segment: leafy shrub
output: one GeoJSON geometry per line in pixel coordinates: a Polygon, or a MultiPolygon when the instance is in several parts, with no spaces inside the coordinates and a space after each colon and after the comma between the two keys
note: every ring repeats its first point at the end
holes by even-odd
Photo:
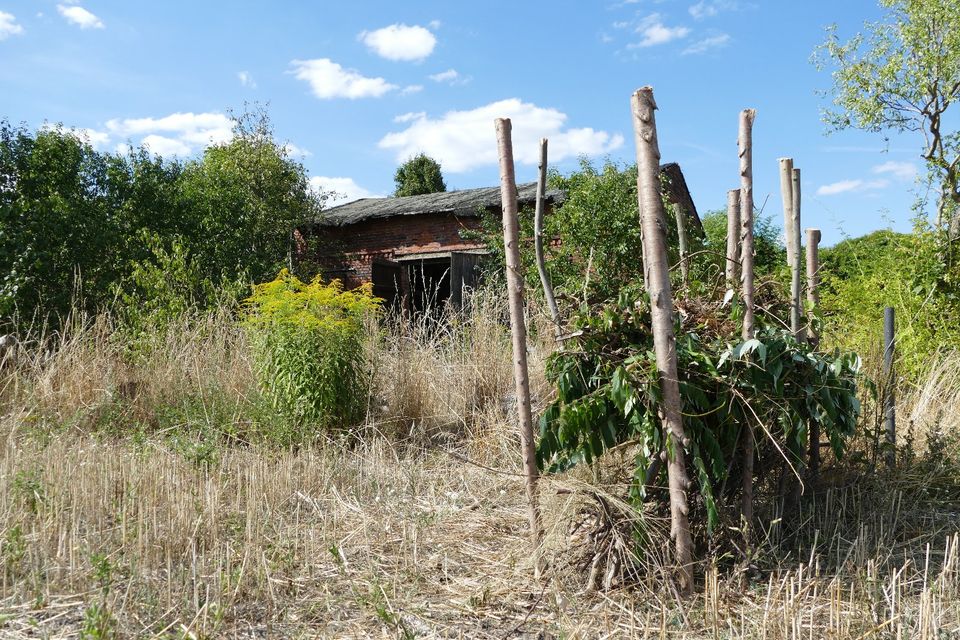
{"type": "Polygon", "coordinates": [[[931,359],[941,349],[955,349],[960,342],[960,328],[956,321],[960,311],[960,293],[957,266],[951,266],[940,234],[921,226],[911,234],[901,234],[890,231],[879,231],[860,238],[846,240],[821,252],[821,304],[827,341],[843,348],[879,355],[882,338],[884,306],[895,307],[898,372],[912,382],[919,382],[928,370],[931,359]]]}
{"type": "MultiPolygon", "coordinates": [[[[545,242],[546,264],[554,287],[560,299],[579,300],[585,295],[590,301],[614,300],[624,287],[643,278],[642,247],[636,186],[637,170],[635,165],[621,165],[608,160],[599,168],[583,158],[579,170],[566,175],[551,173],[549,187],[565,192],[565,202],[544,217],[544,236],[560,242],[545,242]]],[[[504,267],[502,222],[498,216],[487,214],[481,217],[482,231],[477,233],[465,232],[471,239],[481,240],[490,250],[491,256],[484,264],[486,277],[500,278],[504,267]]],[[[521,259],[530,292],[541,291],[534,250],[534,207],[524,207],[519,213],[521,259]]],[[[675,264],[679,258],[677,226],[668,206],[666,230],[671,264],[675,264]]],[[[691,252],[701,250],[703,239],[699,229],[691,227],[688,231],[691,252]]]]}
{"type": "MultiPolygon", "coordinates": [[[[753,340],[739,340],[739,308],[728,315],[720,305],[683,301],[687,316],[677,335],[676,345],[684,427],[690,443],[685,447],[691,476],[698,482],[709,531],[715,528],[722,515],[722,504],[730,504],[741,483],[727,478],[739,474],[741,430],[747,425],[757,430],[758,469],[774,469],[783,464],[784,450],[796,468],[808,446],[808,424],[815,421],[838,457],[843,454],[846,440],[854,434],[860,406],[856,396],[859,359],[854,353],[822,353],[796,339],[787,331],[761,324],[753,340]]],[[[599,458],[604,452],[629,442],[636,445],[631,496],[638,502],[646,499],[645,485],[656,479],[645,477],[651,462],[668,445],[658,413],[661,398],[647,298],[634,304],[634,297],[624,294],[617,303],[581,313],[573,320],[578,336],[548,360],[547,376],[557,389],[558,397],[541,416],[538,461],[541,468],[557,471],[599,458]]]]}
{"type": "Polygon", "coordinates": [[[304,283],[284,269],[273,281],[253,286],[253,293],[245,302],[248,313],[245,321],[250,331],[258,378],[265,393],[271,398],[276,409],[300,423],[312,423],[323,428],[348,426],[361,419],[365,411],[368,389],[364,351],[364,321],[380,310],[380,299],[373,297],[370,284],[353,291],[344,291],[339,280],[324,284],[319,277],[304,283]]]}

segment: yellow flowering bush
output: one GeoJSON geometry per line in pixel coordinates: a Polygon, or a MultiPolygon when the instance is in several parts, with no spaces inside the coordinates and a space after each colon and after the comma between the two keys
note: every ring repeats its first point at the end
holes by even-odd
{"type": "Polygon", "coordinates": [[[370,285],[345,292],[339,279],[325,284],[318,276],[307,284],[284,269],[273,281],[254,285],[252,295],[244,301],[245,323],[250,333],[258,379],[276,409],[299,423],[309,423],[324,428],[346,427],[357,423],[364,416],[369,383],[365,368],[363,343],[365,318],[380,312],[380,299],[374,297],[370,285]]]}

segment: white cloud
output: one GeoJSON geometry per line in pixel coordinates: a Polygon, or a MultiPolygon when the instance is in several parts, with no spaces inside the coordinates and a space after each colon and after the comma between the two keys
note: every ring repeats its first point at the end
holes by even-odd
{"type": "Polygon", "coordinates": [[[712,49],[720,48],[726,46],[731,39],[729,34],[722,34],[705,38],[694,43],[689,46],[682,52],[684,55],[704,53],[712,49]]]}
{"type": "Polygon", "coordinates": [[[359,34],[359,39],[370,49],[378,55],[389,60],[400,61],[417,61],[425,59],[432,53],[436,44],[436,38],[430,30],[419,25],[410,26],[403,24],[394,24],[371,32],[365,31],[359,34]]]}
{"type": "Polygon", "coordinates": [[[733,0],[701,0],[701,1],[689,7],[688,11],[693,18],[698,20],[716,16],[722,11],[735,11],[740,9],[739,3],[733,0]]]}
{"type": "Polygon", "coordinates": [[[24,31],[23,27],[17,23],[14,15],[6,12],[0,11],[0,42],[12,35],[21,35],[24,31]]]}
{"type": "Polygon", "coordinates": [[[399,116],[394,120],[409,125],[402,131],[389,133],[380,140],[378,147],[395,151],[396,160],[400,162],[422,151],[437,160],[446,172],[455,173],[468,171],[480,166],[497,164],[498,160],[494,124],[494,120],[499,117],[511,118],[513,126],[514,155],[517,162],[534,165],[539,161],[539,138],[549,137],[551,161],[558,161],[579,155],[598,155],[608,153],[624,144],[623,136],[589,128],[564,128],[568,116],[556,109],[539,107],[516,98],[510,98],[465,111],[450,111],[433,120],[424,113],[412,113],[399,116]]]}
{"type": "Polygon", "coordinates": [[[879,180],[867,181],[859,179],[853,180],[843,180],[829,184],[820,186],[816,191],[816,195],[823,196],[831,196],[846,193],[852,193],[876,190],[886,188],[890,183],[886,180],[879,180]]]}
{"type": "Polygon", "coordinates": [[[155,154],[166,157],[177,155],[182,156],[188,156],[191,152],[191,148],[180,140],[155,134],[151,134],[142,139],[141,144],[155,154]]]}
{"type": "Polygon", "coordinates": [[[64,127],[57,125],[46,124],[42,128],[48,130],[59,130],[65,133],[72,135],[84,142],[88,143],[95,148],[104,148],[109,142],[110,138],[109,133],[90,128],[64,127]]]}
{"type": "Polygon", "coordinates": [[[403,88],[400,92],[401,95],[409,95],[417,93],[423,90],[423,85],[416,84],[414,85],[409,85],[403,88]]]}
{"type": "Polygon", "coordinates": [[[69,22],[83,29],[88,29],[92,28],[101,29],[105,27],[104,23],[94,14],[80,6],[76,5],[57,4],[57,11],[69,22]]]}
{"type": "Polygon", "coordinates": [[[686,37],[690,32],[689,28],[684,26],[672,27],[668,27],[664,24],[661,15],[656,13],[648,16],[642,20],[636,30],[642,37],[640,42],[628,45],[628,48],[644,48],[663,44],[686,37]]]}
{"type": "Polygon", "coordinates": [[[420,111],[422,112],[412,112],[399,115],[393,118],[393,122],[398,123],[402,123],[417,119],[426,117],[426,112],[420,111]]]}
{"type": "Polygon", "coordinates": [[[448,70],[427,76],[431,80],[438,83],[447,83],[451,85],[460,85],[468,83],[472,78],[462,76],[457,70],[450,68],[448,70]]]}
{"type": "Polygon", "coordinates": [[[337,177],[315,176],[310,178],[309,183],[311,187],[316,191],[331,194],[330,202],[336,204],[342,204],[363,198],[382,197],[358,185],[352,178],[346,177],[337,177]]]}
{"type": "Polygon", "coordinates": [[[257,85],[252,75],[247,71],[239,71],[237,74],[237,78],[242,86],[247,88],[256,89],[257,85]]]}
{"type": "Polygon", "coordinates": [[[439,20],[435,19],[429,22],[428,25],[433,31],[439,30],[443,23],[439,20]]]}
{"type": "Polygon", "coordinates": [[[304,158],[314,155],[310,151],[299,147],[289,142],[283,145],[283,149],[286,154],[293,157],[304,158]]]}
{"type": "Polygon", "coordinates": [[[917,174],[917,169],[916,165],[910,162],[888,161],[872,168],[872,172],[876,174],[887,174],[892,175],[895,179],[906,181],[913,180],[917,174]]]}
{"type": "Polygon", "coordinates": [[[161,118],[111,119],[106,124],[107,129],[113,137],[141,138],[141,142],[150,147],[153,152],[162,155],[188,155],[194,151],[215,144],[227,142],[233,137],[233,123],[229,117],[219,113],[175,113],[161,118]]]}
{"type": "Polygon", "coordinates": [[[308,60],[295,60],[291,62],[294,68],[293,72],[296,78],[308,82],[315,96],[321,99],[345,98],[352,99],[371,97],[379,97],[399,87],[389,83],[382,78],[368,78],[353,70],[346,69],[327,58],[308,60]]]}

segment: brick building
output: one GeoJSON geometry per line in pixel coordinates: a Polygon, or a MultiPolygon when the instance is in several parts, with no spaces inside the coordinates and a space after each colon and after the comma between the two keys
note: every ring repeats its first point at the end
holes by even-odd
{"type": "MultiPolygon", "coordinates": [[[[483,212],[501,216],[500,186],[412,196],[361,199],[325,210],[319,220],[298,229],[298,257],[317,260],[326,278],[340,278],[348,289],[371,281],[376,295],[396,305],[403,299],[416,310],[447,298],[457,305],[461,302],[463,287],[475,284],[478,262],[487,251],[481,243],[464,238],[462,231],[479,231],[483,212]]],[[[678,164],[667,164],[662,167],[669,189],[669,200],[680,204],[698,226],[699,219],[678,164]]],[[[518,184],[518,201],[521,207],[535,205],[536,183],[518,184]]],[[[547,212],[563,203],[564,193],[549,190],[546,196],[547,212]]]]}

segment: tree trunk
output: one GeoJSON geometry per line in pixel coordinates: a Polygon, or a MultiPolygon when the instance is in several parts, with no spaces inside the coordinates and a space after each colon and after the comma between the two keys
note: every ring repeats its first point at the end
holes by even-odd
{"type": "MultiPolygon", "coordinates": [[[[754,240],[753,236],[754,216],[753,192],[752,151],[752,128],[756,113],[754,109],[745,109],[740,113],[738,142],[741,183],[741,239],[742,271],[741,275],[744,310],[742,333],[743,340],[751,339],[755,336],[754,317],[754,240]]],[[[742,515],[745,544],[750,546],[751,532],[753,520],[753,475],[755,442],[753,426],[748,421],[744,423],[743,440],[741,516],[742,515]]]]}
{"type": "Polygon", "coordinates": [[[688,258],[689,252],[688,239],[686,225],[686,213],[681,205],[677,203],[672,205],[678,233],[678,238],[680,266],[682,281],[684,287],[689,286],[689,269],[688,258]]]}
{"type": "Polygon", "coordinates": [[[738,280],[740,260],[740,189],[734,189],[727,192],[727,229],[725,275],[727,288],[736,291],[738,287],[738,280]]]}
{"type": "Polygon", "coordinates": [[[678,581],[681,593],[689,593],[692,588],[693,547],[689,528],[687,494],[690,484],[685,465],[684,448],[688,443],[683,430],[677,370],[676,340],[674,333],[673,308],[666,243],[663,205],[660,189],[660,160],[654,112],[656,108],[652,87],[643,87],[631,97],[638,169],[638,195],[643,243],[643,262],[651,305],[652,329],[663,402],[660,410],[664,429],[670,440],[667,464],[671,514],[671,535],[675,543],[678,581]]]}
{"type": "MultiPolygon", "coordinates": [[[[808,339],[813,347],[819,347],[819,338],[814,329],[813,322],[816,308],[819,303],[818,287],[819,283],[819,256],[818,247],[821,237],[821,233],[819,229],[810,228],[805,231],[807,236],[806,253],[807,293],[808,305],[810,309],[808,313],[808,339]]],[[[809,424],[809,434],[808,477],[813,481],[818,477],[820,462],[820,440],[819,423],[811,420],[809,424]]]]}
{"type": "Polygon", "coordinates": [[[802,324],[801,283],[802,273],[801,250],[801,173],[799,168],[793,168],[791,178],[792,201],[791,222],[792,231],[790,235],[790,239],[792,246],[792,253],[790,265],[791,271],[791,331],[798,340],[804,340],[804,330],[802,324]]]}
{"type": "Polygon", "coordinates": [[[546,266],[543,248],[543,218],[544,214],[547,171],[548,141],[545,137],[540,142],[540,158],[535,211],[535,233],[534,238],[536,262],[546,301],[555,327],[556,335],[560,336],[562,332],[561,320],[552,285],[546,266]]]}
{"type": "MultiPolygon", "coordinates": [[[[538,476],[530,401],[524,314],[524,282],[519,245],[518,200],[515,178],[510,119],[501,118],[496,120],[501,181],[501,196],[506,263],[506,270],[514,361],[514,373],[527,495],[529,506],[530,535],[535,554],[539,553],[541,530],[537,486],[538,476]]],[[[534,565],[540,567],[538,560],[534,565]]]]}

